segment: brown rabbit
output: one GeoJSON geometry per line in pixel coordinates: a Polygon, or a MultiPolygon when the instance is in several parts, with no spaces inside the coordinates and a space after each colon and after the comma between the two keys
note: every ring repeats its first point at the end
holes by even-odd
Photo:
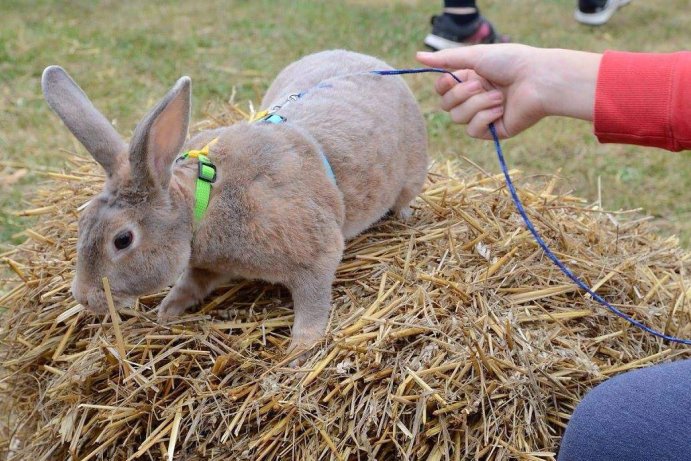
{"type": "Polygon", "coordinates": [[[345,241],[366,229],[391,209],[404,218],[410,213],[409,204],[421,190],[427,169],[425,122],[409,89],[400,77],[373,75],[367,71],[391,68],[379,59],[339,49],[310,55],[284,68],[270,87],[261,106],[274,109],[285,123],[244,123],[202,132],[185,143],[190,115],[190,78],[183,77],[137,126],[129,147],[63,69],[53,65],[43,72],[42,85],[47,102],[108,174],[103,191],[91,201],[80,217],[77,270],[71,290],[76,300],[94,312],[107,312],[102,277],[108,277],[117,305],[173,285],[159,308],[159,318],[175,317],[199,302],[220,284],[235,278],[259,279],[288,286],[293,298],[295,315],[291,348],[308,348],[321,338],[328,324],[332,284],[345,241]],[[216,165],[217,176],[204,217],[196,224],[193,213],[199,162],[193,157],[175,161],[183,151],[201,148],[213,140],[208,156],[216,165]],[[336,178],[329,177],[329,166],[336,178]]]}

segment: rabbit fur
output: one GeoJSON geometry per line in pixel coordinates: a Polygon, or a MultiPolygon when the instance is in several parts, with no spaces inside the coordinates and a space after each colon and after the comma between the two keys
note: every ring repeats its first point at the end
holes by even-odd
{"type": "Polygon", "coordinates": [[[91,201],[80,216],[76,275],[71,288],[75,299],[93,312],[107,312],[102,279],[107,276],[117,306],[173,285],[157,309],[162,320],[176,316],[198,303],[221,284],[237,278],[258,279],[285,285],[291,292],[295,311],[291,348],[308,349],[323,336],[328,323],[332,285],[346,240],[365,230],[390,210],[405,218],[410,214],[410,203],[421,190],[427,171],[427,141],[424,121],[413,95],[400,77],[378,76],[367,71],[392,68],[376,58],[341,49],[311,54],[287,66],[272,83],[261,104],[265,108],[283,106],[276,111],[287,120],[280,124],[244,122],[199,133],[186,141],[190,115],[191,97],[190,78],[183,77],[137,126],[128,146],[65,71],[54,65],[43,71],[42,86],[47,102],[106,172],[104,190],[91,201]],[[193,215],[197,159],[176,160],[182,151],[201,148],[217,137],[208,154],[217,167],[217,177],[204,218],[195,225],[193,215]],[[336,177],[335,184],[327,174],[320,152],[325,153],[336,177]],[[307,90],[300,99],[286,103],[287,96],[307,90]]]}

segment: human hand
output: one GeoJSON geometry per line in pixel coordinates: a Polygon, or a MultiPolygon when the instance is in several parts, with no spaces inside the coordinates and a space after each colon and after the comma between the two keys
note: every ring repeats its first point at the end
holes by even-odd
{"type": "Polygon", "coordinates": [[[435,89],[442,98],[441,108],[449,112],[454,122],[467,125],[467,131],[470,136],[483,139],[491,139],[487,125],[494,123],[500,138],[512,137],[531,126],[547,115],[563,115],[592,121],[595,88],[601,55],[569,50],[536,48],[515,44],[495,44],[454,48],[432,53],[421,52],[417,54],[418,61],[429,66],[447,68],[464,82],[459,84],[449,75],[445,75],[436,80],[435,89]]]}

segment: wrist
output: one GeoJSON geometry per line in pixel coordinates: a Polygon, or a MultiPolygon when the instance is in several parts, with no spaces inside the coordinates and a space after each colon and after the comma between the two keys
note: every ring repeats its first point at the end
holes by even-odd
{"type": "Polygon", "coordinates": [[[542,107],[545,115],[565,116],[592,121],[597,80],[602,54],[558,49],[545,49],[534,71],[540,78],[538,84],[538,91],[542,99],[542,107]]]}

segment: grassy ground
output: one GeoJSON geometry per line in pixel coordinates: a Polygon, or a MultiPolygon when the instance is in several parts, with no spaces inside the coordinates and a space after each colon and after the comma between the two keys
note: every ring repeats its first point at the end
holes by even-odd
{"type": "MultiPolygon", "coordinates": [[[[274,75],[286,64],[306,53],[327,48],[346,48],[380,56],[396,66],[414,66],[413,57],[428,29],[429,16],[439,11],[441,1],[303,1],[277,2],[266,0],[206,0],[162,2],[68,0],[64,1],[0,0],[0,245],[7,246],[27,223],[14,216],[11,211],[22,207],[32,189],[44,179],[36,173],[43,167],[61,168],[65,149],[84,152],[42,100],[39,81],[44,66],[57,63],[65,67],[125,136],[129,136],[136,122],[181,74],[191,75],[194,87],[194,117],[199,121],[208,105],[226,100],[235,88],[237,101],[258,101],[274,75]]],[[[591,200],[597,199],[599,179],[603,205],[611,209],[640,207],[657,218],[664,233],[679,233],[686,248],[691,246],[691,153],[678,154],[627,146],[599,146],[586,123],[554,118],[504,144],[511,167],[519,167],[531,175],[553,175],[560,170],[566,187],[591,200]]],[[[575,0],[480,0],[480,7],[501,31],[526,44],[602,51],[609,48],[648,51],[669,51],[682,49],[691,43],[691,11],[686,0],[636,1],[617,14],[607,26],[594,29],[579,25],[571,18],[575,0]]],[[[444,113],[439,112],[432,90],[433,76],[415,76],[408,79],[428,118],[433,156],[440,159],[465,155],[491,171],[498,171],[491,144],[468,139],[461,127],[452,126],[444,113]]]]}

